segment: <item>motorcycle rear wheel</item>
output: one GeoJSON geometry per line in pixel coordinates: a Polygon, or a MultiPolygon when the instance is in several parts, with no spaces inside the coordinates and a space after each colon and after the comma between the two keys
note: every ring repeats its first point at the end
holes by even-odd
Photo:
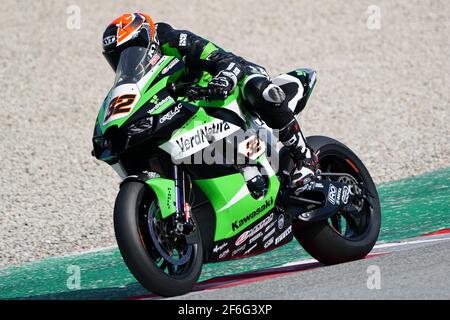
{"type": "Polygon", "coordinates": [[[359,158],[345,145],[331,138],[320,136],[314,136],[307,139],[310,146],[318,153],[319,167],[322,172],[344,172],[350,174],[357,183],[362,182],[364,186],[370,193],[371,207],[367,202],[356,204],[362,206],[361,211],[358,215],[358,223],[338,212],[328,220],[314,223],[305,223],[298,221],[294,224],[294,236],[306,251],[313,257],[323,264],[329,265],[347,262],[364,258],[373,248],[378,238],[381,225],[381,211],[379,197],[374,183],[367,169],[359,158]]]}

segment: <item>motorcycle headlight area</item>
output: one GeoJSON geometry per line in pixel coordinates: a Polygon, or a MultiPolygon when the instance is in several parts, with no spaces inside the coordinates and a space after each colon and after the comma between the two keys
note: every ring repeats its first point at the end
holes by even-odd
{"type": "Polygon", "coordinates": [[[94,140],[95,145],[101,148],[102,149],[106,149],[110,147],[111,143],[111,141],[104,136],[98,136],[100,137],[95,137],[94,140]]]}
{"type": "Polygon", "coordinates": [[[142,142],[143,140],[149,136],[152,131],[153,125],[153,117],[147,117],[136,121],[127,127],[126,132],[126,133],[128,137],[128,146],[142,142]]]}
{"type": "Polygon", "coordinates": [[[153,127],[153,117],[146,117],[135,122],[129,126],[128,126],[127,130],[127,134],[130,136],[141,134],[145,132],[149,132],[153,127]]]}
{"type": "Polygon", "coordinates": [[[117,162],[117,156],[113,154],[112,147],[112,142],[107,137],[103,136],[101,136],[93,138],[94,144],[94,156],[98,159],[106,162],[112,164],[116,162],[117,162]]]}

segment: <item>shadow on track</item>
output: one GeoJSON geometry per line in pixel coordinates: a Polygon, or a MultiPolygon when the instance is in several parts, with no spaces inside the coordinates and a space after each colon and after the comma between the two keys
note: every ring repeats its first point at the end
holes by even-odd
{"type": "Polygon", "coordinates": [[[11,299],[9,300],[108,300],[125,299],[130,296],[139,295],[144,295],[150,293],[138,283],[134,283],[123,287],[118,287],[104,288],[94,289],[76,290],[51,294],[33,296],[11,299]]]}

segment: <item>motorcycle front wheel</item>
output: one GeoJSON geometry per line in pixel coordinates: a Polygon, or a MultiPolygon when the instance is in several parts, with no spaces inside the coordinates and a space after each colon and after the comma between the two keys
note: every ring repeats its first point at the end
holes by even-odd
{"type": "Polygon", "coordinates": [[[171,218],[161,219],[159,203],[154,193],[144,183],[133,181],[123,184],[116,199],[114,211],[114,226],[116,238],[120,252],[129,270],[140,283],[151,292],[161,296],[167,297],[180,295],[190,292],[195,285],[200,275],[203,262],[203,250],[201,240],[193,244],[188,244],[185,237],[175,234],[171,218]]]}

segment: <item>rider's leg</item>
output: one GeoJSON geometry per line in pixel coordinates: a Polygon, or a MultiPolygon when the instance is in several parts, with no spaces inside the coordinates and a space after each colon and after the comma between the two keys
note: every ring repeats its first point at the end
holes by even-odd
{"type": "Polygon", "coordinates": [[[292,176],[292,186],[300,186],[308,182],[314,175],[315,168],[317,161],[316,157],[307,145],[297,120],[295,118],[293,113],[288,107],[288,102],[285,94],[281,88],[273,83],[266,77],[262,75],[253,75],[245,79],[242,87],[243,97],[254,110],[268,126],[274,129],[279,129],[279,136],[282,143],[287,146],[296,166],[292,176]]]}

